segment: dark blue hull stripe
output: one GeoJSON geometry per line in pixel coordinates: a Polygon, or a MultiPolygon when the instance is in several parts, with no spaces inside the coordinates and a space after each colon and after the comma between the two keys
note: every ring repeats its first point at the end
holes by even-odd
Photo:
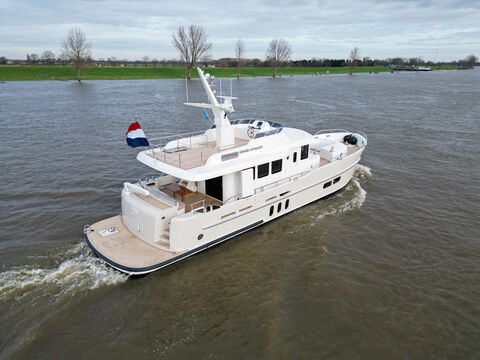
{"type": "Polygon", "coordinates": [[[256,222],[245,227],[228,234],[185,253],[163,262],[157,264],[142,268],[133,268],[122,265],[115,262],[106,257],[97,250],[91,243],[88,238],[88,232],[85,236],[86,241],[95,254],[106,262],[110,265],[116,268],[124,270],[131,273],[141,273],[149,271],[153,271],[160,268],[164,267],[170,264],[192,255],[215,245],[239,234],[245,232],[262,224],[264,220],[260,220],[256,222]]]}

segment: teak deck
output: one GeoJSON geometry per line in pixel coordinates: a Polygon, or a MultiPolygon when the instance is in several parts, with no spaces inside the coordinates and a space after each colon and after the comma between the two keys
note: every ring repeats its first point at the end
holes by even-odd
{"type": "Polygon", "coordinates": [[[194,209],[192,209],[192,205],[200,201],[204,201],[206,206],[212,205],[221,206],[224,204],[220,201],[203,193],[198,192],[194,192],[178,184],[170,184],[160,189],[160,190],[182,202],[185,208],[185,212],[189,212],[194,209]]]}
{"type": "MultiPolygon", "coordinates": [[[[217,149],[215,140],[212,142],[208,142],[202,146],[191,149],[179,150],[175,152],[168,152],[158,149],[153,150],[153,153],[148,154],[157,160],[158,160],[182,169],[186,170],[205,165],[207,160],[210,155],[227,150],[227,149],[217,149]]],[[[235,138],[235,145],[228,149],[232,149],[246,144],[249,141],[244,139],[235,138]]]]}
{"type": "Polygon", "coordinates": [[[89,240],[95,249],[110,260],[123,266],[134,268],[143,268],[156,265],[184,253],[185,251],[176,253],[163,250],[150,245],[134,236],[126,227],[123,222],[121,214],[95,223],[92,227],[95,230],[87,234],[89,240]],[[102,237],[98,232],[108,228],[114,226],[118,232],[105,237],[102,237]]]}

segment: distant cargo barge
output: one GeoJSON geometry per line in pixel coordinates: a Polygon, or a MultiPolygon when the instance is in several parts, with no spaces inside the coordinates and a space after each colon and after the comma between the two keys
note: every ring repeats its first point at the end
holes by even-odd
{"type": "Polygon", "coordinates": [[[391,66],[389,67],[393,70],[400,71],[429,71],[433,70],[429,67],[419,66],[391,66]]]}

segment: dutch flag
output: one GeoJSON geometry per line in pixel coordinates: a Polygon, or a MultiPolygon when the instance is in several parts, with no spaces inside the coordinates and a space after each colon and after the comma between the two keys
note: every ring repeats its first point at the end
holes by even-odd
{"type": "Polygon", "coordinates": [[[144,132],[139,123],[140,122],[135,122],[130,125],[126,134],[127,138],[126,139],[128,145],[135,148],[135,147],[144,146],[149,146],[149,144],[144,132]]]}

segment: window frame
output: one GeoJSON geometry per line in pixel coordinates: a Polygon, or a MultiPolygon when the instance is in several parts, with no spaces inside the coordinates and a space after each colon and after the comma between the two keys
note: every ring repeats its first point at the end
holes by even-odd
{"type": "Polygon", "coordinates": [[[272,161],[271,164],[271,174],[275,174],[280,172],[282,171],[282,167],[283,163],[282,160],[284,159],[277,159],[279,160],[272,161]],[[278,164],[278,163],[280,164],[279,168],[274,168],[274,164],[278,164]]]}
{"type": "Polygon", "coordinates": [[[263,178],[268,176],[270,173],[270,163],[265,163],[257,166],[257,179],[263,178]],[[267,170],[265,174],[264,174],[260,171],[260,167],[263,167],[266,166],[267,170]]]}
{"type": "Polygon", "coordinates": [[[308,159],[309,155],[309,144],[305,145],[302,145],[301,148],[300,156],[300,160],[303,160],[308,159]],[[306,151],[304,150],[305,148],[306,150],[306,151]],[[305,155],[304,153],[305,151],[305,155]]]}

